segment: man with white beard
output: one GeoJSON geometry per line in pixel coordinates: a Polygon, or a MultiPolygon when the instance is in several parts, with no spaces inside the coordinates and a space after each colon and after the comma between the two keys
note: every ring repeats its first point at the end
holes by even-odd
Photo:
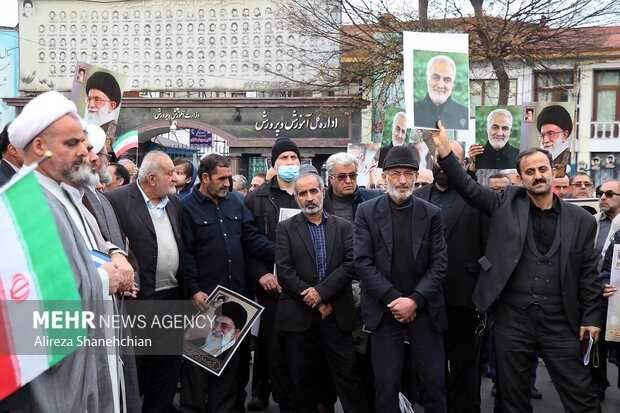
{"type": "Polygon", "coordinates": [[[565,176],[566,166],[570,160],[570,136],[572,132],[573,124],[570,115],[566,109],[559,105],[552,105],[544,108],[539,115],[537,119],[537,128],[540,133],[541,147],[549,151],[553,160],[553,166],[556,170],[556,179],[565,176]]]}
{"type": "Polygon", "coordinates": [[[102,127],[108,136],[113,136],[116,126],[116,121],[118,117],[117,110],[121,103],[122,93],[119,85],[114,76],[106,72],[94,72],[88,79],[86,83],[86,90],[87,96],[86,100],[87,106],[87,110],[84,117],[87,123],[91,123],[102,127]]]}
{"type": "Polygon", "coordinates": [[[226,302],[216,309],[216,317],[212,327],[209,332],[208,336],[206,337],[205,344],[201,346],[204,351],[222,360],[226,358],[229,349],[233,348],[247,320],[247,312],[238,302],[226,302]]]}
{"type": "Polygon", "coordinates": [[[428,93],[423,100],[414,103],[414,127],[430,128],[437,129],[437,121],[441,120],[446,129],[467,129],[469,121],[469,113],[467,107],[454,101],[451,96],[452,91],[455,84],[456,72],[456,65],[453,59],[447,56],[442,55],[438,55],[431,58],[427,64],[426,76],[428,93]]]}
{"type": "Polygon", "coordinates": [[[519,153],[519,149],[512,146],[509,142],[513,118],[510,111],[503,109],[497,109],[490,112],[487,117],[487,128],[488,142],[484,145],[482,154],[475,157],[475,167],[478,169],[499,169],[510,168],[515,166],[516,159],[519,153]]]}

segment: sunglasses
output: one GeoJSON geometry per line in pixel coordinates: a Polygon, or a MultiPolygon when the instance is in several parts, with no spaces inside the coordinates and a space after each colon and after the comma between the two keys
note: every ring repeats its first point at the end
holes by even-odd
{"type": "Polygon", "coordinates": [[[610,198],[614,196],[620,196],[620,194],[618,193],[613,192],[612,190],[608,190],[604,191],[598,191],[597,194],[598,199],[604,195],[608,198],[610,198]]]}
{"type": "Polygon", "coordinates": [[[358,175],[357,173],[353,173],[345,174],[347,173],[343,173],[341,174],[336,175],[336,179],[340,181],[346,181],[347,177],[348,178],[353,181],[354,179],[355,181],[358,175]]]}

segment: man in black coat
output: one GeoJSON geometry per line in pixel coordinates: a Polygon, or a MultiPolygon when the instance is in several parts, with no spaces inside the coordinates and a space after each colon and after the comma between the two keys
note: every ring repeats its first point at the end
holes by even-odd
{"type": "Polygon", "coordinates": [[[348,221],[323,211],[324,185],[319,175],[310,171],[300,175],[295,182],[294,193],[302,212],[278,224],[276,248],[276,259],[278,278],[283,290],[281,294],[276,317],[276,327],[285,332],[285,345],[288,363],[291,367],[295,399],[295,412],[316,412],[316,407],[324,399],[317,392],[316,382],[326,379],[320,377],[330,373],[337,393],[346,412],[366,412],[366,402],[357,369],[351,331],[355,328],[355,313],[351,285],[354,276],[352,226],[348,221]],[[321,350],[326,358],[329,372],[318,371],[321,350]]]}
{"type": "MultiPolygon", "coordinates": [[[[143,160],[137,181],[109,192],[106,195],[114,208],[139,267],[140,290],[137,299],[148,300],[179,300],[185,296],[183,283],[181,229],[182,210],[180,202],[176,196],[175,182],[177,178],[172,161],[167,154],[159,151],[150,151],[143,160]]],[[[172,404],[180,374],[181,356],[136,356],[141,393],[144,393],[143,411],[156,412],[168,412],[172,404]]]]}
{"type": "Polygon", "coordinates": [[[463,130],[468,128],[469,120],[469,112],[467,107],[458,103],[452,99],[451,94],[455,83],[456,73],[456,64],[450,57],[442,55],[438,55],[431,58],[427,64],[426,76],[428,92],[423,100],[414,103],[414,127],[430,128],[433,129],[437,128],[437,123],[440,119],[446,128],[463,130]]]}
{"type": "Polygon", "coordinates": [[[447,412],[445,388],[443,331],[448,327],[443,290],[443,285],[447,270],[447,250],[444,238],[441,212],[439,208],[412,195],[417,165],[409,148],[395,147],[389,152],[385,162],[383,177],[388,181],[388,194],[367,201],[359,205],[355,220],[355,239],[354,246],[355,266],[361,282],[362,319],[371,332],[371,353],[376,389],[375,403],[377,412],[399,412],[400,371],[403,364],[405,332],[411,341],[409,347],[415,370],[421,379],[425,412],[447,412]]]}
{"type": "MultiPolygon", "coordinates": [[[[436,165],[434,169],[434,180],[432,185],[427,185],[413,192],[414,196],[440,207],[444,226],[444,233],[448,250],[448,270],[444,285],[448,323],[448,328],[444,335],[445,342],[446,360],[450,367],[446,374],[448,401],[448,408],[450,412],[476,413],[479,409],[479,360],[482,341],[481,328],[485,317],[477,312],[471,298],[480,269],[478,259],[483,256],[486,238],[485,228],[488,222],[481,212],[468,205],[462,197],[450,185],[444,172],[436,165]]],[[[450,141],[450,145],[461,164],[464,158],[464,149],[458,141],[450,141]]]]}
{"type": "Polygon", "coordinates": [[[17,148],[9,142],[8,129],[10,123],[8,123],[0,134],[0,152],[2,155],[2,159],[0,162],[0,185],[2,185],[10,180],[19,170],[23,166],[24,158],[23,150],[17,148]]]}
{"type": "Polygon", "coordinates": [[[596,265],[597,258],[594,249],[596,225],[593,217],[581,208],[561,201],[551,190],[553,177],[552,158],[546,150],[534,148],[522,152],[517,159],[517,170],[523,182],[523,187],[508,186],[499,194],[474,182],[463,170],[450,148],[448,133],[440,123],[440,131],[432,134],[438,149],[439,161],[451,184],[468,203],[491,217],[486,253],[479,261],[482,268],[473,296],[473,302],[480,311],[487,311],[492,305],[496,305],[495,336],[499,378],[503,391],[505,412],[531,412],[530,376],[535,353],[538,349],[546,365],[566,411],[597,411],[600,403],[589,389],[591,380],[589,370],[581,360],[581,339],[588,340],[590,336],[596,341],[599,335],[601,289],[597,282],[596,265]]]}
{"type": "Polygon", "coordinates": [[[513,118],[510,111],[503,109],[497,109],[490,112],[487,117],[487,130],[488,142],[483,146],[484,152],[475,158],[475,165],[477,169],[505,169],[514,168],[516,159],[519,153],[519,149],[510,145],[509,140],[512,127],[513,118]]]}

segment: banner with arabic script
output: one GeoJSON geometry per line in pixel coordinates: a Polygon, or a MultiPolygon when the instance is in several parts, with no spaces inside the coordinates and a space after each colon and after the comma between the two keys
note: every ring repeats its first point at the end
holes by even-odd
{"type": "Polygon", "coordinates": [[[0,30],[0,131],[10,121],[16,117],[15,108],[7,105],[1,98],[8,97],[14,97],[18,95],[18,35],[16,31],[12,30],[0,30]]]}

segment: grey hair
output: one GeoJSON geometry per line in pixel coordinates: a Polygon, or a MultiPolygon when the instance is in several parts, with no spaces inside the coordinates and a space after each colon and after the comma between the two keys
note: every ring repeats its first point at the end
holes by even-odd
{"type": "Polygon", "coordinates": [[[118,163],[124,166],[129,171],[128,165],[131,166],[132,170],[135,166],[135,163],[130,159],[126,158],[122,158],[118,160],[118,163]]]}
{"type": "Polygon", "coordinates": [[[491,126],[492,122],[492,118],[497,114],[504,115],[510,118],[510,123],[512,128],[513,117],[511,112],[505,109],[495,109],[488,114],[486,124],[487,122],[487,131],[491,126]]]}
{"type": "Polygon", "coordinates": [[[293,194],[296,198],[297,192],[296,183],[300,178],[309,176],[310,175],[315,176],[319,184],[321,192],[325,189],[325,185],[323,180],[321,176],[316,173],[312,172],[304,172],[306,173],[302,173],[296,177],[293,181],[293,194]]]}
{"type": "Polygon", "coordinates": [[[426,74],[427,82],[430,78],[432,73],[432,69],[433,65],[437,62],[443,62],[449,64],[453,67],[454,73],[454,78],[456,78],[456,65],[453,59],[447,56],[443,55],[438,55],[433,57],[428,61],[427,66],[426,74]]]}
{"type": "Polygon", "coordinates": [[[394,115],[392,123],[392,131],[394,130],[397,124],[397,120],[400,118],[405,118],[405,122],[406,120],[406,113],[402,111],[398,112],[394,115]]]}
{"type": "Polygon", "coordinates": [[[138,181],[145,181],[149,174],[154,174],[159,175],[161,168],[161,163],[160,161],[162,157],[170,158],[164,151],[154,150],[156,151],[151,151],[146,154],[139,169],[138,176],[138,181]]]}
{"type": "Polygon", "coordinates": [[[356,173],[359,166],[359,162],[357,158],[353,155],[346,152],[340,152],[330,156],[327,160],[326,165],[327,172],[329,176],[334,176],[335,165],[342,166],[355,165],[356,173]]]}
{"type": "Polygon", "coordinates": [[[237,183],[239,187],[237,188],[240,190],[248,189],[249,187],[247,179],[242,175],[238,174],[232,176],[232,180],[237,183]]]}

